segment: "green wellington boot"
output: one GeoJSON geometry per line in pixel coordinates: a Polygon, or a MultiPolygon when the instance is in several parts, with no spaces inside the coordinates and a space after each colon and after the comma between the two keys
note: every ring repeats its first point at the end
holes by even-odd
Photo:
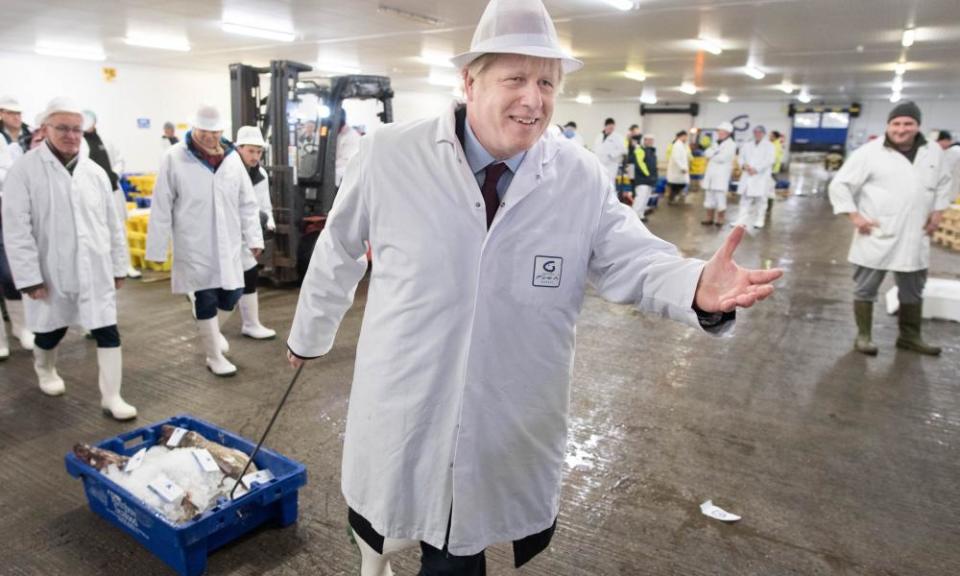
{"type": "Polygon", "coordinates": [[[858,330],[858,334],[855,342],[854,349],[861,353],[872,356],[876,356],[879,350],[871,341],[873,306],[873,302],[869,301],[854,301],[854,309],[856,322],[858,330]]]}
{"type": "Polygon", "coordinates": [[[941,348],[936,346],[929,345],[922,340],[921,333],[922,311],[922,302],[917,304],[900,304],[899,317],[899,328],[900,334],[897,340],[896,345],[898,348],[917,352],[921,354],[935,356],[941,354],[941,348]]]}

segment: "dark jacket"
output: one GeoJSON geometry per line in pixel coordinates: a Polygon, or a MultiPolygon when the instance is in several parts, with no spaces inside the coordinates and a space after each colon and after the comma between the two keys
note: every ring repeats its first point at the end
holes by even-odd
{"type": "Polygon", "coordinates": [[[111,189],[115,190],[119,188],[119,176],[113,171],[108,153],[102,140],[95,130],[91,132],[85,132],[84,137],[89,147],[89,157],[107,173],[111,185],[111,189]]]}
{"type": "Polygon", "coordinates": [[[638,154],[634,153],[631,157],[634,164],[634,173],[635,177],[634,182],[634,186],[644,185],[655,187],[658,179],[657,158],[656,147],[643,147],[643,162],[649,174],[647,176],[645,172],[638,164],[638,154]]]}

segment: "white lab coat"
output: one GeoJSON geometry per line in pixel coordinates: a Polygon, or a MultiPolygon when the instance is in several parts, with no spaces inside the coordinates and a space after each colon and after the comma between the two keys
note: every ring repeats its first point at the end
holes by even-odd
{"type": "Polygon", "coordinates": [[[386,126],[365,138],[346,175],[303,281],[288,346],[301,357],[326,355],[367,267],[364,255],[369,240],[374,263],[358,347],[345,436],[342,482],[346,502],[388,538],[419,540],[441,548],[453,505],[448,548],[455,555],[472,555],[495,542],[511,541],[549,528],[557,517],[567,432],[568,407],[576,324],[589,280],[602,297],[699,327],[691,305],[703,262],[681,258],[674,247],[651,234],[628,208],[614,197],[609,177],[591,153],[564,139],[545,136],[529,150],[511,183],[488,233],[483,198],[456,137],[452,110],[437,118],[386,126]]]}
{"type": "MultiPolygon", "coordinates": [[[[265,213],[267,217],[266,227],[271,230],[275,229],[275,224],[272,203],[270,198],[268,174],[262,166],[258,165],[258,169],[263,177],[257,184],[253,185],[253,189],[257,200],[259,212],[265,213]]],[[[257,260],[245,241],[242,253],[242,264],[244,271],[249,270],[257,265],[257,260]]]]}
{"type": "Polygon", "coordinates": [[[614,132],[605,138],[603,133],[599,134],[594,142],[593,151],[608,175],[610,176],[611,182],[616,178],[620,166],[627,151],[625,141],[625,137],[617,132],[614,132]]]}
{"type": "Polygon", "coordinates": [[[211,288],[236,289],[244,286],[242,252],[250,248],[263,248],[258,205],[251,181],[239,153],[230,150],[215,173],[187,148],[186,142],[182,141],[171,148],[162,160],[153,194],[146,246],[146,259],[153,261],[165,261],[169,242],[173,236],[173,261],[171,285],[173,293],[188,293],[211,288]]]}
{"type": "Polygon", "coordinates": [[[717,191],[723,191],[724,193],[728,190],[734,162],[737,152],[736,143],[732,137],[728,137],[721,143],[714,143],[706,150],[704,154],[708,161],[702,185],[704,190],[717,191]]]}
{"type": "Polygon", "coordinates": [[[947,170],[951,177],[952,183],[951,201],[956,201],[960,194],[960,144],[953,144],[944,150],[944,160],[947,170]]]}
{"type": "Polygon", "coordinates": [[[348,127],[344,132],[338,135],[337,142],[337,151],[335,168],[336,176],[336,185],[340,186],[346,168],[350,161],[359,152],[360,141],[362,137],[354,128],[348,127]]]}
{"type": "Polygon", "coordinates": [[[765,138],[758,143],[754,140],[750,140],[742,145],[740,149],[740,158],[741,174],[737,190],[740,195],[751,197],[768,197],[773,184],[772,177],[772,168],[775,162],[775,149],[772,143],[765,138]],[[754,175],[750,175],[746,170],[746,165],[758,172],[754,175]]]}
{"type": "Polygon", "coordinates": [[[3,136],[0,136],[0,197],[2,197],[4,183],[8,172],[16,160],[20,158],[24,154],[23,150],[18,143],[12,143],[8,144],[3,136]]]}
{"type": "Polygon", "coordinates": [[[920,147],[912,165],[903,154],[884,145],[884,140],[880,138],[865,144],[851,154],[830,183],[829,193],[835,214],[857,212],[880,225],[867,235],[854,231],[848,259],[853,264],[874,269],[903,272],[927,269],[929,265],[930,239],[923,229],[931,211],[947,209],[951,199],[951,177],[940,146],[934,143],[926,143],[920,147]]]}
{"type": "Polygon", "coordinates": [[[667,182],[675,184],[689,184],[690,179],[689,172],[689,161],[690,153],[686,144],[679,140],[675,140],[671,146],[667,169],[667,182]]]}
{"type": "Polygon", "coordinates": [[[109,180],[105,172],[86,156],[80,156],[72,176],[50,150],[48,145],[44,144],[27,153],[11,168],[6,181],[3,203],[3,223],[4,245],[17,289],[44,284],[50,294],[43,301],[24,298],[27,329],[41,334],[75,324],[89,330],[117,324],[117,314],[114,278],[125,278],[128,266],[125,233],[117,215],[109,180]]]}

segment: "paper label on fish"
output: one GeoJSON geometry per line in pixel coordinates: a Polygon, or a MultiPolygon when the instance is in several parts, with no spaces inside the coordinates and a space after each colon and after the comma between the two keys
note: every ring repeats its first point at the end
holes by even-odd
{"type": "Polygon", "coordinates": [[[708,517],[725,522],[735,522],[740,520],[741,516],[730,513],[714,505],[711,499],[701,504],[701,512],[708,517]]]}
{"type": "Polygon", "coordinates": [[[144,460],[146,453],[146,448],[142,448],[135,454],[129,459],[124,469],[125,473],[129,473],[135,470],[141,466],[144,460]]]}
{"type": "Polygon", "coordinates": [[[208,450],[200,448],[202,449],[195,449],[192,453],[199,466],[206,472],[219,472],[220,468],[208,450]]]}
{"type": "Polygon", "coordinates": [[[242,478],[241,483],[249,490],[254,482],[261,484],[264,484],[275,478],[274,474],[268,469],[264,469],[253,473],[248,474],[242,478]]]}
{"type": "Polygon", "coordinates": [[[148,487],[164,500],[169,503],[179,502],[185,494],[183,489],[165,476],[162,475],[157,478],[148,484],[148,487]]]}
{"type": "Polygon", "coordinates": [[[177,427],[171,434],[169,439],[165,445],[171,448],[175,448],[178,447],[185,434],[189,431],[183,428],[177,427]]]}

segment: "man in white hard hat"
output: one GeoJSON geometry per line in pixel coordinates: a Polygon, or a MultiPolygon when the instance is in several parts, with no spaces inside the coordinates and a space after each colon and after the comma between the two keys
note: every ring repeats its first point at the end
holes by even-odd
{"type": "MultiPolygon", "coordinates": [[[[260,222],[265,233],[272,233],[276,229],[270,195],[268,174],[261,164],[265,143],[259,128],[255,126],[243,126],[238,130],[236,142],[237,149],[249,175],[258,202],[260,222]]],[[[257,293],[257,285],[259,264],[252,250],[245,244],[241,255],[244,272],[244,283],[243,294],[238,302],[242,319],[241,334],[257,340],[271,339],[276,336],[276,331],[265,327],[259,321],[259,305],[257,293]]]]}
{"type": "Polygon", "coordinates": [[[766,130],[764,126],[758,124],[753,130],[754,139],[743,144],[740,149],[740,158],[741,173],[738,185],[737,192],[741,196],[738,223],[745,226],[751,225],[756,229],[763,228],[765,219],[768,195],[772,177],[772,168],[776,160],[774,146],[766,137],[766,130]]]}
{"type": "Polygon", "coordinates": [[[164,155],[153,194],[146,246],[146,259],[163,263],[166,259],[171,236],[173,241],[172,291],[176,294],[192,294],[194,311],[209,370],[217,376],[233,376],[238,369],[223,356],[230,348],[221,334],[218,312],[226,319],[240,300],[244,286],[243,252],[248,249],[254,257],[259,257],[263,247],[257,199],[245,166],[233,144],[222,137],[224,125],[218,110],[211,106],[200,106],[190,131],[164,155]]]}
{"type": "Polygon", "coordinates": [[[702,184],[705,191],[704,204],[706,211],[706,218],[700,223],[704,225],[710,225],[723,226],[725,219],[725,213],[727,206],[727,193],[737,151],[736,143],[731,136],[733,132],[732,123],[724,122],[718,126],[716,133],[716,139],[704,153],[708,163],[702,184]]]}
{"type": "Polygon", "coordinates": [[[50,102],[43,116],[47,141],[29,152],[11,168],[5,183],[3,205],[4,241],[17,289],[30,297],[26,302],[28,327],[35,333],[34,363],[41,391],[50,396],[63,395],[66,386],[56,370],[57,346],[70,326],[77,325],[90,332],[96,340],[102,408],[120,421],[136,417],[137,410],[121,398],[122,356],[117,321],[117,289],[121,287],[128,266],[125,233],[117,215],[109,180],[102,168],[80,153],[83,119],[81,110],[70,99],[58,98],[50,102]]]}
{"type": "Polygon", "coordinates": [[[362,552],[362,576],[389,574],[388,553],[418,542],[423,553],[420,575],[485,573],[484,549],[497,542],[513,542],[517,566],[547,547],[556,524],[567,434],[569,393],[576,324],[589,281],[602,297],[684,322],[708,332],[727,332],[737,306],[749,306],[770,295],[780,271],[747,271],[732,262],[732,254],[744,231],[738,228],[709,263],[681,258],[673,246],[655,237],[613,193],[613,182],[595,155],[566,139],[545,135],[564,75],[582,66],[560,48],[553,24],[540,0],[493,0],[486,8],[469,51],[452,60],[462,71],[466,100],[433,119],[386,126],[362,139],[360,151],[348,168],[304,280],[288,344],[291,365],[327,354],[367,266],[363,256],[369,240],[375,262],[369,286],[346,425],[342,477],[349,521],[362,552]]]}

